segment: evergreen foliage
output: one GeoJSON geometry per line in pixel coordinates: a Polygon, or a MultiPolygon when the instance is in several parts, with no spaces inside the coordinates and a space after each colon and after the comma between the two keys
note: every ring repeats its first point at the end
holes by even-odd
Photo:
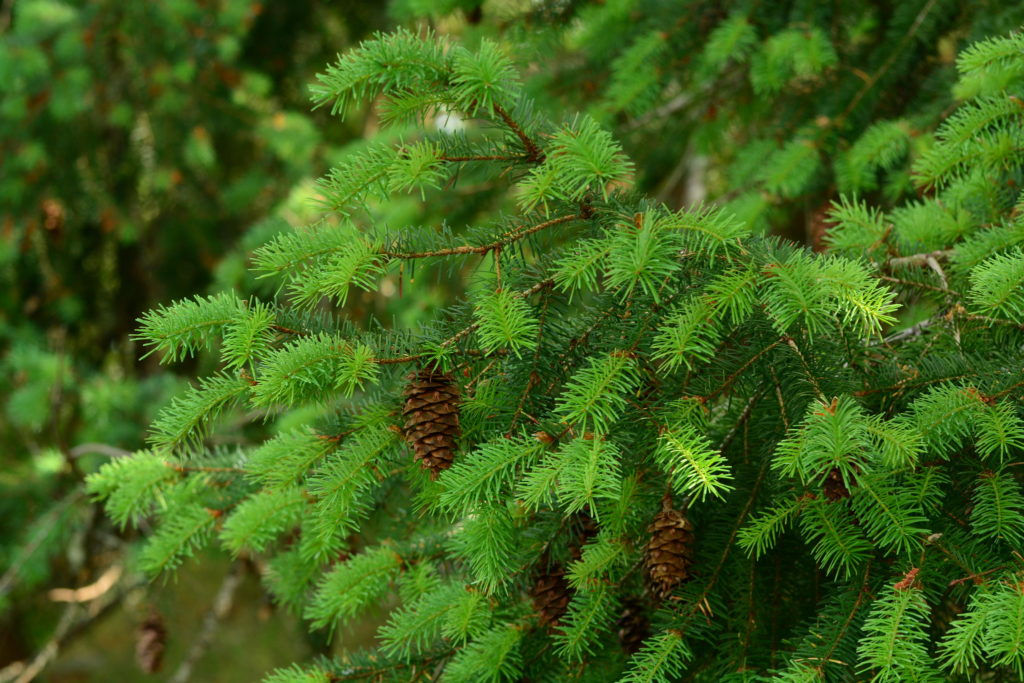
{"type": "MultiPolygon", "coordinates": [[[[508,55],[487,40],[472,49],[432,33],[403,31],[378,36],[338,58],[314,85],[314,101],[341,115],[367,100],[379,103],[397,134],[355,154],[322,183],[330,215],[312,228],[276,237],[256,254],[255,267],[284,287],[265,300],[231,303],[231,321],[220,322],[217,297],[174,304],[144,317],[139,337],[173,361],[220,338],[220,326],[249,330],[221,343],[222,368],[183,393],[155,422],[150,450],[99,469],[88,485],[122,524],[152,510],[159,523],[139,561],[150,570],[172,570],[215,536],[225,550],[267,558],[266,582],[279,601],[300,611],[313,629],[334,629],[375,608],[389,613],[374,651],[277,670],[267,681],[379,679],[502,680],[933,680],[1021,676],[1023,661],[1020,560],[1024,506],[1017,469],[1024,444],[1020,358],[1024,350],[1018,217],[1021,162],[1015,135],[1024,59],[1011,37],[979,44],[958,60],[960,105],[913,150],[898,119],[883,121],[842,162],[853,194],[909,162],[922,197],[890,207],[850,193],[832,204],[823,255],[760,232],[755,215],[716,208],[673,209],[632,187],[638,168],[595,116],[545,117],[534,105],[508,55]],[[428,324],[414,330],[297,324],[313,308],[339,315],[355,287],[372,291],[389,277],[454,279],[461,267],[484,271],[428,324]],[[417,465],[398,425],[408,372],[441,369],[460,383],[459,446],[452,466],[433,480],[417,465]],[[397,230],[380,217],[375,203],[406,194],[430,207],[460,188],[463,164],[499,179],[506,215],[462,231],[411,224],[397,230]],[[642,568],[652,520],[667,504],[685,511],[694,539],[685,573],[666,597],[645,582],[642,568]],[[210,442],[217,418],[237,403],[266,415],[279,411],[302,426],[227,457],[210,442]],[[622,605],[641,594],[654,631],[635,654],[610,635],[622,605]],[[564,571],[571,597],[564,615],[552,621],[529,597],[537,578],[564,571]],[[459,132],[429,124],[458,116],[459,132]],[[178,476],[159,475],[158,461],[178,476]]],[[[814,86],[837,69],[842,55],[822,27],[780,27],[758,44],[751,24],[735,15],[716,29],[700,68],[709,71],[749,58],[752,91],[765,97],[814,86]]],[[[750,177],[758,192],[793,200],[821,178],[823,142],[804,131],[777,149],[750,144],[762,157],[750,177]]],[[[666,49],[646,34],[616,64],[626,69],[666,49]]],[[[623,16],[629,2],[592,6],[583,33],[623,16]]],[[[652,85],[611,91],[636,112],[652,85]]],[[[932,30],[927,13],[899,9],[900,22],[932,30]]]]}

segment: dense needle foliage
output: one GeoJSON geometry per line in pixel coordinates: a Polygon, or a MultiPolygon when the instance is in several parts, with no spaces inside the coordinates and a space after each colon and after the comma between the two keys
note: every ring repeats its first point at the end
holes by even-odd
{"type": "MultiPolygon", "coordinates": [[[[88,483],[120,525],[155,519],[155,530],[137,560],[148,572],[171,572],[211,541],[231,554],[259,558],[269,592],[317,629],[331,630],[376,609],[388,613],[374,651],[278,669],[267,681],[408,680],[969,680],[1017,680],[1024,672],[1024,582],[1018,554],[1024,541],[1024,495],[1020,486],[1024,240],[1020,196],[1024,40],[1012,33],[975,43],[958,56],[957,105],[909,151],[899,140],[904,124],[875,124],[878,147],[829,208],[821,254],[761,232],[754,218],[710,205],[673,209],[635,188],[639,170],[597,115],[540,111],[520,81],[520,72],[499,43],[481,39],[473,49],[434,33],[402,30],[378,35],[332,62],[313,86],[314,103],[341,116],[372,101],[387,132],[344,157],[319,183],[325,215],[307,227],[279,233],[253,254],[253,271],[277,286],[261,299],[229,292],[171,302],[143,316],[136,338],[169,363],[212,350],[222,365],[177,397],[152,425],[149,448],[105,465],[88,483]],[[410,377],[426,368],[459,384],[457,451],[451,468],[432,478],[405,442],[410,377]],[[343,313],[366,290],[416,297],[432,281],[451,283],[462,276],[467,286],[423,326],[349,320],[343,313]],[[421,218],[479,185],[504,210],[472,225],[384,219],[396,196],[422,197],[421,218]],[[286,424],[269,440],[236,449],[210,446],[225,415],[245,413],[286,424]],[[666,534],[665,510],[685,513],[685,559],[658,557],[651,535],[666,534]],[[887,206],[869,191],[900,163],[911,164],[887,206]],[[680,573],[668,594],[650,588],[655,563],[680,573]]],[[[838,63],[835,49],[821,30],[792,28],[762,40],[736,17],[714,29],[717,41],[733,30],[733,54],[753,54],[749,77],[760,95],[795,87],[838,63]]],[[[784,198],[798,196],[818,174],[816,146],[797,141],[762,159],[761,181],[784,198]]]]}

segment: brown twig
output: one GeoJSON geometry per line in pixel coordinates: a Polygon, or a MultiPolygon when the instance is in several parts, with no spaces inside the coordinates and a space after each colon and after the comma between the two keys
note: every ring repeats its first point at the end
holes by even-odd
{"type": "Polygon", "coordinates": [[[456,163],[476,161],[530,161],[530,158],[522,155],[482,155],[460,156],[449,156],[445,155],[438,158],[442,161],[456,163]]]}
{"type": "Polygon", "coordinates": [[[852,112],[860,101],[875,85],[887,71],[891,68],[897,57],[903,50],[908,42],[916,33],[936,3],[936,0],[930,0],[919,13],[908,31],[878,70],[873,74],[856,94],[842,113],[837,119],[837,123],[844,121],[852,112]]]}
{"type": "Polygon", "coordinates": [[[546,157],[542,149],[528,136],[514,119],[496,102],[493,106],[494,111],[521,141],[528,155],[528,161],[539,163],[543,163],[546,157]]]}
{"type": "Polygon", "coordinates": [[[579,214],[572,214],[552,219],[519,231],[508,233],[505,238],[486,245],[476,246],[467,245],[430,251],[418,252],[402,252],[380,251],[381,255],[396,259],[407,260],[441,256],[478,254],[483,255],[547,228],[559,224],[582,219],[579,214]]]}
{"type": "Polygon", "coordinates": [[[897,284],[909,286],[936,291],[946,294],[959,297],[960,293],[950,289],[901,279],[889,276],[881,275],[879,279],[897,284]]]}

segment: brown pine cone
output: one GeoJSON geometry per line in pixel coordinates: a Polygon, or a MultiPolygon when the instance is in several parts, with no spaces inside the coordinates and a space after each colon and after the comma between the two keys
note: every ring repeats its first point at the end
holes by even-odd
{"type": "Polygon", "coordinates": [[[162,616],[158,612],[154,612],[146,618],[138,628],[136,640],[136,659],[139,666],[145,673],[152,674],[160,670],[166,643],[167,633],[162,616]]]}
{"type": "Polygon", "coordinates": [[[572,590],[565,576],[565,569],[557,566],[551,568],[539,576],[530,591],[532,602],[535,609],[539,614],[541,625],[552,626],[557,626],[560,619],[566,612],[572,596],[572,590]]]}
{"type": "Polygon", "coordinates": [[[408,377],[409,382],[404,391],[406,398],[403,414],[405,418],[404,436],[413,449],[415,457],[435,480],[440,472],[450,467],[456,450],[456,440],[460,433],[459,418],[459,388],[450,373],[444,373],[436,368],[426,368],[408,377]]]}
{"type": "Polygon", "coordinates": [[[617,623],[617,633],[620,644],[627,653],[632,654],[638,651],[646,639],[651,635],[650,622],[645,610],[643,602],[635,597],[627,597],[623,604],[623,608],[617,623]]]}
{"type": "Polygon", "coordinates": [[[681,512],[672,508],[671,498],[667,496],[663,502],[663,508],[656,516],[648,529],[651,537],[645,549],[644,558],[648,581],[652,592],[656,597],[663,599],[672,593],[675,587],[690,578],[689,568],[693,561],[693,526],[681,512]]]}
{"type": "Polygon", "coordinates": [[[833,502],[850,497],[851,493],[844,483],[842,476],[838,468],[833,468],[829,473],[824,482],[823,487],[823,494],[828,500],[833,502]]]}

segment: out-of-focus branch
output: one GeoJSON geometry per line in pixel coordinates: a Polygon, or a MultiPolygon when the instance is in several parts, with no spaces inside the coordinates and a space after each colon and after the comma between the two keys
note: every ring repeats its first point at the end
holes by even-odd
{"type": "Polygon", "coordinates": [[[145,583],[144,579],[138,579],[125,585],[118,580],[114,585],[118,590],[108,589],[94,599],[88,602],[70,602],[64,611],[50,639],[30,661],[20,661],[12,663],[0,671],[0,683],[29,683],[37,679],[44,669],[51,664],[66,645],[117,606],[131,591],[145,583]]]}
{"type": "Polygon", "coordinates": [[[76,459],[86,454],[92,453],[96,453],[113,458],[125,457],[131,455],[130,451],[106,444],[100,443],[83,443],[75,446],[68,451],[69,458],[76,459]]]}
{"type": "Polygon", "coordinates": [[[198,634],[192,643],[187,653],[173,676],[169,679],[169,683],[186,683],[191,677],[196,665],[212,644],[213,638],[220,623],[227,615],[233,605],[235,593],[242,579],[243,575],[241,563],[235,562],[225,576],[209,610],[205,614],[198,634]]]}
{"type": "Polygon", "coordinates": [[[47,594],[50,600],[57,602],[68,602],[77,603],[90,602],[101,597],[114,587],[122,574],[124,568],[120,565],[114,565],[105,570],[97,580],[90,584],[76,589],[64,588],[52,588],[47,594]]]}

